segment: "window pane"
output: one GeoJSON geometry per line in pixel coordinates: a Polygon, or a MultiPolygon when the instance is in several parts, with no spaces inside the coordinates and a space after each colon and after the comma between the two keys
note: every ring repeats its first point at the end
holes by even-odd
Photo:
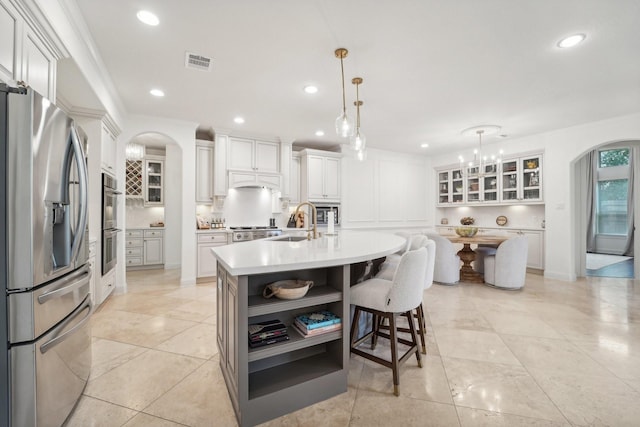
{"type": "Polygon", "coordinates": [[[620,179],[618,180],[598,181],[598,187],[597,228],[597,233],[602,234],[627,235],[627,201],[628,179],[620,179]]]}
{"type": "Polygon", "coordinates": [[[605,150],[599,151],[599,167],[607,167],[627,165],[629,164],[629,158],[630,152],[628,148],[620,149],[605,150]]]}

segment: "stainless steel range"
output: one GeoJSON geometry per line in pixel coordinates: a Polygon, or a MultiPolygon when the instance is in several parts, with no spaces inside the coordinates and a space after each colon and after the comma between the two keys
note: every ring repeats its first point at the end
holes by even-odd
{"type": "Polygon", "coordinates": [[[275,227],[263,226],[250,226],[246,227],[229,227],[232,231],[232,242],[239,242],[248,241],[270,237],[278,236],[282,234],[282,230],[275,227]]]}

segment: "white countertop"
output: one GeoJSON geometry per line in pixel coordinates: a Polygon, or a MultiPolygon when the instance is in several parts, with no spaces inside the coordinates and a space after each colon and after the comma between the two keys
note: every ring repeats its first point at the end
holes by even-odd
{"type": "Polygon", "coordinates": [[[323,236],[317,239],[294,242],[282,241],[273,241],[283,236],[267,239],[263,239],[216,247],[211,249],[218,260],[230,274],[234,276],[306,269],[350,264],[379,258],[398,251],[404,247],[406,243],[404,238],[388,233],[365,231],[342,231],[334,236],[323,236]]]}

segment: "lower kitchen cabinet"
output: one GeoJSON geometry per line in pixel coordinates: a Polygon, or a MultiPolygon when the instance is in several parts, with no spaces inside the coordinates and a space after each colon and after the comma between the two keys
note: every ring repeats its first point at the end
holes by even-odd
{"type": "Polygon", "coordinates": [[[160,229],[127,229],[125,233],[125,244],[126,264],[127,268],[133,269],[138,267],[145,268],[157,267],[164,264],[164,230],[160,229]]]}
{"type": "Polygon", "coordinates": [[[215,232],[197,233],[197,279],[216,276],[217,272],[217,261],[211,250],[211,248],[227,244],[228,233],[224,232],[215,232]]]}
{"type": "Polygon", "coordinates": [[[528,243],[528,249],[527,268],[539,270],[544,270],[544,231],[528,230],[510,230],[506,232],[510,237],[514,237],[518,235],[523,235],[527,237],[528,243]]]}

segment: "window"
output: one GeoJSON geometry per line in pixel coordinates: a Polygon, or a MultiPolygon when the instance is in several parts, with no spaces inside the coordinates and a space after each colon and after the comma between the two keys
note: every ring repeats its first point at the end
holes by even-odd
{"type": "Polygon", "coordinates": [[[630,149],[625,147],[620,149],[611,149],[599,151],[599,161],[597,195],[597,234],[627,235],[627,202],[629,179],[629,163],[630,149]]]}
{"type": "Polygon", "coordinates": [[[629,165],[629,161],[630,151],[628,147],[623,149],[615,149],[605,150],[599,151],[599,167],[602,168],[629,165]]]}

